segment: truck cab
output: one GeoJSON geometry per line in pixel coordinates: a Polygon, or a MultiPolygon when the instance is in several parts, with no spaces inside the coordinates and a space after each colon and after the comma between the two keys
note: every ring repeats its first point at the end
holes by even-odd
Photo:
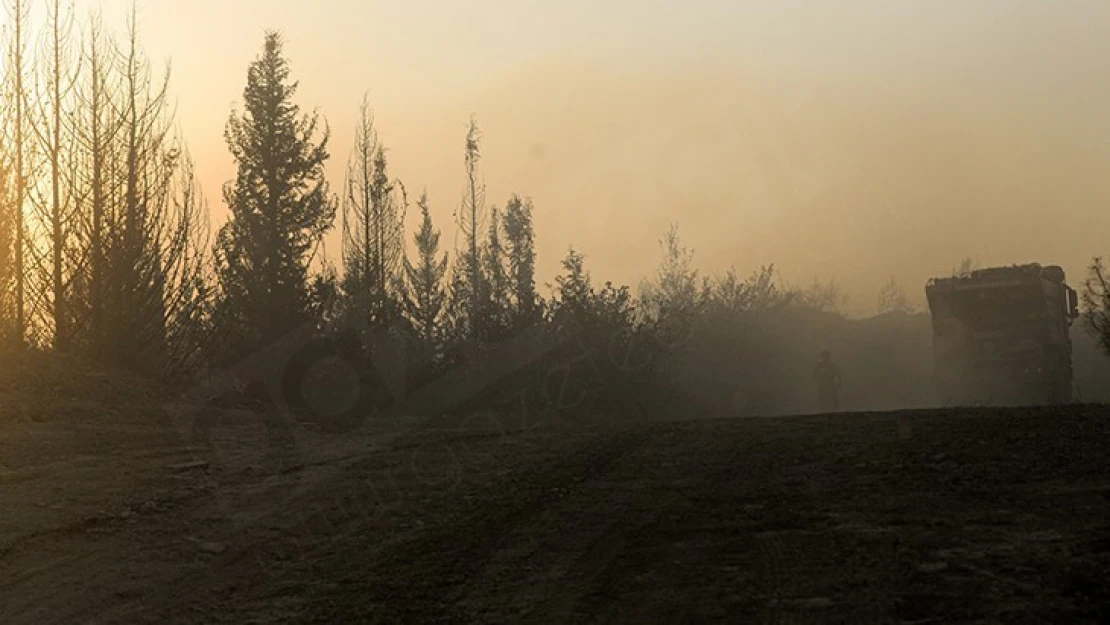
{"type": "Polygon", "coordinates": [[[925,287],[932,320],[934,367],[934,382],[941,401],[947,404],[989,404],[996,405],[1066,403],[1072,402],[1072,346],[1069,329],[1079,315],[1077,292],[1067,284],[1062,267],[1030,264],[980,269],[961,275],[930,280],[925,287]]]}

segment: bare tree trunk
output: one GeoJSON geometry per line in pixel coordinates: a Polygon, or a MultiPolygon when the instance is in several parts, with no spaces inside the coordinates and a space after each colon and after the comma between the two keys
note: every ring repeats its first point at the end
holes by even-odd
{"type": "Polygon", "coordinates": [[[24,244],[25,233],[24,216],[24,206],[26,199],[24,112],[25,95],[24,88],[24,31],[27,7],[24,0],[13,0],[9,13],[14,36],[10,57],[10,69],[14,74],[15,125],[14,129],[15,167],[15,243],[14,247],[16,312],[15,333],[18,341],[22,343],[26,334],[24,244]]]}
{"type": "Polygon", "coordinates": [[[66,146],[64,142],[67,137],[63,133],[63,110],[72,87],[71,76],[67,74],[68,64],[65,54],[69,39],[68,26],[63,26],[61,0],[53,0],[50,6],[49,83],[49,93],[50,105],[45,142],[50,176],[50,196],[47,202],[46,217],[48,224],[50,249],[49,254],[50,272],[48,289],[51,293],[51,314],[54,325],[54,348],[61,351],[68,349],[71,341],[67,303],[67,288],[65,266],[67,241],[69,233],[67,226],[70,218],[67,198],[63,197],[62,176],[66,146]]]}
{"type": "Polygon", "coordinates": [[[94,23],[90,31],[90,47],[89,51],[91,90],[89,101],[92,161],[92,222],[90,235],[91,259],[90,302],[92,321],[92,342],[97,355],[101,357],[104,344],[104,248],[102,235],[104,226],[104,175],[105,143],[101,122],[104,102],[99,34],[99,28],[94,23]]]}

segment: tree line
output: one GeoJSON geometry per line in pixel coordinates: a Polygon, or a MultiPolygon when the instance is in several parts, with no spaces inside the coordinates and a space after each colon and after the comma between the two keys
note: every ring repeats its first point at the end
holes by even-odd
{"type": "Polygon", "coordinates": [[[209,294],[207,280],[207,208],[201,197],[188,150],[176,131],[167,95],[168,75],[155,75],[141,50],[133,12],[121,38],[107,34],[99,18],[92,16],[79,30],[72,13],[60,0],[45,1],[46,23],[41,32],[31,32],[29,0],[6,1],[5,68],[2,99],[3,147],[0,152],[0,335],[4,342],[88,354],[102,361],[170,374],[193,365],[201,339],[198,326],[209,294]]]}
{"type": "MultiPolygon", "coordinates": [[[[360,371],[371,368],[373,343],[385,334],[404,346],[409,377],[428,380],[464,364],[474,345],[495,345],[531,332],[559,339],[543,359],[579,358],[582,352],[607,355],[590,362],[609,391],[633,383],[653,388],[680,377],[681,352],[696,347],[715,354],[726,343],[733,359],[766,349],[754,327],[784,309],[835,312],[845,295],[835,282],[798,289],[784,286],[771,265],[744,276],[732,269],[721,276],[700,276],[674,226],[662,237],[660,268],[636,295],[628,286],[595,283],[582,254],[570,248],[546,297],[537,283],[533,201],[515,193],[500,206],[488,202],[481,168],[482,136],[474,117],[461,144],[462,196],[454,212],[458,249],[444,249],[427,192],[413,193],[393,173],[368,100],[362,103],[342,184],[335,190],[326,178],[331,128],[318,114],[302,112],[280,33],[267,32],[259,56],[248,66],[241,107],[226,122],[225,139],[237,172],[221,191],[231,218],[214,233],[186,143],[176,128],[168,95],[169,71],[156,75],[142,52],[133,9],[120,37],[109,33],[95,14],[80,24],[62,0],[43,0],[48,20],[38,32],[30,32],[30,0],[6,0],[5,67],[0,113],[0,338],[5,344],[80,354],[108,365],[156,374],[169,381],[190,380],[201,369],[228,365],[267,348],[298,329],[310,328],[318,354],[348,357],[360,371]],[[342,231],[339,267],[322,255],[322,240],[333,228],[342,231]],[[639,351],[651,367],[622,367],[613,354],[639,351]],[[419,216],[415,232],[405,231],[410,210],[419,216]]],[[[878,296],[881,311],[909,310],[905,294],[891,277],[878,296]]],[[[1088,300],[1095,326],[1108,301],[1091,282],[1088,300]]],[[[519,376],[536,375],[522,366],[519,376]]]]}

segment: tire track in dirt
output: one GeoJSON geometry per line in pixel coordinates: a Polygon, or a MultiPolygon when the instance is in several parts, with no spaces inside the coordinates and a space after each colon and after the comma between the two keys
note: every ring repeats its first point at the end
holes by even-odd
{"type": "Polygon", "coordinates": [[[76,533],[57,544],[36,543],[41,576],[2,591],[0,608],[24,606],[15,623],[334,623],[615,622],[907,623],[941,613],[950,620],[1008,621],[1025,611],[1049,622],[1087,622],[1106,595],[1105,514],[1108,509],[1105,412],[1063,414],[985,411],[795,419],[691,423],[501,435],[424,430],[373,448],[349,439],[327,439],[297,465],[260,475],[222,474],[224,508],[207,499],[184,503],[178,512],[144,515],[133,523],[76,533]],[[184,534],[225,541],[223,553],[200,555],[184,534]],[[903,418],[914,427],[914,438],[899,437],[896,421],[903,418]],[[62,556],[91,548],[97,555],[79,562],[62,556]],[[244,523],[228,523],[216,513],[232,512],[244,523]],[[460,462],[461,477],[444,468],[460,462]]]}
{"type": "MultiPolygon", "coordinates": [[[[161,623],[160,611],[185,622],[197,622],[197,615],[178,611],[184,597],[205,598],[190,589],[202,588],[214,569],[234,573],[256,550],[258,544],[291,529],[283,521],[291,515],[300,520],[305,514],[299,509],[321,501],[321,490],[382,446],[387,446],[393,437],[367,432],[340,441],[327,437],[305,437],[296,453],[286,453],[284,459],[266,468],[256,467],[249,449],[194,448],[189,446],[123,451],[99,458],[100,463],[125,469],[133,491],[149,491],[140,484],[153,479],[163,487],[134,503],[136,511],[145,498],[156,509],[152,512],[125,518],[113,513],[98,513],[59,525],[43,526],[0,545],[3,567],[14,572],[0,587],[0,591],[14,599],[0,614],[5,623],[17,618],[36,623],[49,587],[80,585],[91,570],[105,570],[95,585],[102,597],[85,596],[72,604],[60,622],[161,623]],[[170,560],[187,556],[177,567],[167,566],[147,580],[150,589],[124,592],[112,591],[112,586],[134,586],[128,566],[141,566],[155,552],[170,560]],[[207,461],[203,470],[177,475],[170,464],[184,459],[207,461]],[[69,552],[71,556],[51,558],[44,566],[24,567],[24,560],[50,551],[69,552]],[[167,487],[175,489],[170,498],[167,487]],[[12,559],[24,553],[27,558],[12,559]]],[[[50,480],[59,483],[73,483],[81,463],[99,459],[86,455],[73,462],[50,463],[50,480]]]]}
{"type": "Polygon", "coordinates": [[[485,600],[478,602],[487,616],[500,604],[511,613],[497,615],[522,623],[584,622],[590,612],[581,607],[594,594],[608,595],[608,574],[619,561],[628,555],[631,537],[650,530],[660,516],[686,501],[681,496],[663,489],[642,487],[642,475],[655,457],[654,445],[667,445],[656,432],[643,433],[651,442],[628,449],[602,473],[591,475],[586,482],[565,492],[542,513],[533,517],[530,523],[514,528],[506,547],[523,543],[532,548],[521,550],[503,548],[495,555],[499,556],[470,586],[470,596],[486,595],[485,600]],[[519,587],[512,595],[489,593],[489,589],[510,588],[519,587]],[[544,562],[553,553],[564,554],[552,561],[544,562]],[[568,535],[575,535],[575,543],[568,544],[568,535]]]}
{"type": "MultiPolygon", "coordinates": [[[[482,595],[512,568],[499,567],[497,555],[514,548],[514,533],[548,511],[553,493],[572,490],[591,480],[610,474],[615,466],[651,439],[641,432],[623,431],[603,436],[591,436],[538,468],[527,468],[465,494],[464,498],[450,497],[436,509],[428,510],[426,518],[439,521],[411,538],[385,548],[371,558],[343,559],[354,575],[345,580],[344,598],[359,596],[365,598],[357,605],[335,603],[330,592],[314,597],[309,612],[319,616],[318,622],[360,622],[369,616],[372,606],[403,595],[408,598],[406,602],[389,601],[389,610],[379,616],[391,622],[484,622],[482,615],[489,607],[482,595]],[[388,572],[402,566],[406,572],[404,579],[394,579],[388,572]]],[[[369,554],[372,546],[345,545],[345,553],[369,554]]]]}

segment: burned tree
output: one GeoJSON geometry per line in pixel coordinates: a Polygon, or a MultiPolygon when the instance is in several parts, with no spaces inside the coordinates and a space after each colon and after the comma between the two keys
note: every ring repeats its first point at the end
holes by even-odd
{"type": "Polygon", "coordinates": [[[1083,316],[1084,323],[1088,330],[1094,334],[1104,352],[1110,356],[1110,273],[1101,257],[1095,257],[1088,269],[1088,276],[1083,285],[1082,290],[1083,316]]]}
{"type": "Polygon", "coordinates": [[[49,340],[44,334],[39,340],[49,341],[59,350],[68,350],[74,340],[72,325],[73,315],[70,309],[70,291],[75,269],[82,264],[80,234],[76,227],[78,206],[77,186],[73,184],[75,157],[74,143],[75,95],[78,77],[76,61],[72,58],[73,40],[72,15],[63,12],[62,0],[52,0],[47,7],[47,30],[39,57],[42,62],[36,102],[38,107],[29,120],[38,152],[42,155],[47,179],[31,185],[29,203],[34,219],[33,227],[26,232],[26,242],[38,242],[26,249],[33,261],[32,273],[35,288],[31,294],[36,299],[39,321],[49,329],[49,340]]]}
{"type": "Polygon", "coordinates": [[[461,204],[455,215],[457,227],[457,236],[461,236],[452,271],[451,305],[453,330],[459,339],[486,340],[490,333],[482,316],[490,298],[489,280],[483,264],[483,247],[481,240],[483,230],[488,227],[488,218],[485,205],[485,184],[481,181],[478,167],[481,155],[480,144],[480,132],[476,121],[472,116],[466,138],[464,160],[466,183],[461,204]]]}
{"type": "Polygon", "coordinates": [[[360,112],[353,152],[349,160],[342,208],[344,277],[342,285],[348,311],[359,319],[359,324],[372,328],[384,327],[396,319],[401,309],[400,290],[403,278],[405,201],[403,184],[390,178],[385,148],[380,143],[368,101],[364,100],[360,112]]]}
{"type": "Polygon", "coordinates": [[[26,304],[25,225],[24,210],[27,197],[28,142],[26,109],[27,99],[25,79],[28,69],[26,49],[29,2],[25,0],[10,0],[5,6],[10,32],[6,52],[8,73],[5,77],[5,85],[10,109],[9,124],[4,125],[7,132],[7,145],[8,171],[10,222],[5,224],[9,229],[11,251],[9,257],[13,324],[11,331],[17,341],[21,344],[26,335],[27,323],[26,304]]]}

